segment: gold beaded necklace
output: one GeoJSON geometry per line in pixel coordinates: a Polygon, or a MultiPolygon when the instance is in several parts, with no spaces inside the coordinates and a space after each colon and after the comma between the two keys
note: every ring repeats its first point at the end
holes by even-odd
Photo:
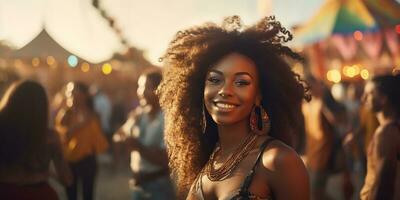
{"type": "Polygon", "coordinates": [[[211,155],[205,167],[205,172],[209,180],[214,181],[219,181],[224,180],[235,170],[238,165],[248,154],[254,145],[256,141],[258,135],[256,134],[250,133],[250,134],[235,150],[222,165],[220,168],[216,169],[214,168],[215,156],[221,149],[220,145],[218,142],[215,149],[211,155]]]}

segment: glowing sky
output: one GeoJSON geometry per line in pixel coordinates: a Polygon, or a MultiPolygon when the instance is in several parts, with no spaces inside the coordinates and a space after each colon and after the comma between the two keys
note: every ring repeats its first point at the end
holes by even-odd
{"type": "MultiPolygon", "coordinates": [[[[236,14],[241,16],[246,25],[254,22],[265,14],[261,5],[272,5],[272,13],[286,25],[302,22],[310,17],[320,5],[323,0],[271,0],[233,0],[100,0],[101,4],[114,19],[131,45],[145,50],[146,55],[153,63],[158,64],[157,60],[165,50],[168,42],[178,30],[208,21],[220,22],[223,17],[236,14]]],[[[114,52],[122,50],[116,36],[110,29],[106,22],[92,6],[90,0],[0,0],[0,40],[5,40],[18,48],[22,47],[34,38],[44,27],[54,39],[69,51],[92,62],[99,62],[111,57],[114,52]]]]}

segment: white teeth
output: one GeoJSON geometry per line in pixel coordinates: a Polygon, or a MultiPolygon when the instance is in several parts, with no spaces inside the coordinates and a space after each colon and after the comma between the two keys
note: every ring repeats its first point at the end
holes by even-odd
{"type": "Polygon", "coordinates": [[[222,108],[234,108],[235,106],[235,105],[223,103],[216,103],[216,106],[222,108]]]}

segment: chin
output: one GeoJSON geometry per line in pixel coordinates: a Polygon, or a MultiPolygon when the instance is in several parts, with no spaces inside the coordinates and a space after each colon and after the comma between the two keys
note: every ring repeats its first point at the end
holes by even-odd
{"type": "Polygon", "coordinates": [[[217,116],[219,117],[213,117],[213,121],[218,125],[225,126],[233,125],[238,123],[244,119],[235,119],[231,117],[223,117],[217,116]]]}

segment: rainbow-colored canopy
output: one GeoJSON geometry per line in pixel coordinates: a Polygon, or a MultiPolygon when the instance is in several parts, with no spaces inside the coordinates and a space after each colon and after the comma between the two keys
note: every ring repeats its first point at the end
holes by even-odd
{"type": "Polygon", "coordinates": [[[381,27],[392,26],[400,24],[400,4],[395,2],[394,0],[364,0],[366,5],[369,10],[381,27]]]}
{"type": "Polygon", "coordinates": [[[356,31],[368,32],[369,31],[376,31],[385,26],[392,26],[400,23],[400,5],[392,0],[327,0],[318,12],[305,24],[294,31],[295,37],[294,43],[299,44],[311,44],[329,37],[333,34],[351,34],[356,31]]]}

